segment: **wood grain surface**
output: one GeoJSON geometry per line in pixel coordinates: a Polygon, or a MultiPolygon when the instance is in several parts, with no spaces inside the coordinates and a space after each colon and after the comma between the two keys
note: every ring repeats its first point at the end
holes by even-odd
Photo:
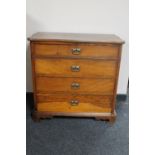
{"type": "Polygon", "coordinates": [[[93,34],[88,33],[90,34],[84,33],[55,33],[43,32],[39,32],[33,35],[29,38],[28,39],[28,40],[33,41],[57,41],[62,42],[60,41],[69,42],[81,42],[85,43],[88,42],[92,43],[90,42],[97,43],[109,43],[118,44],[122,44],[125,42],[117,36],[113,34],[95,34],[91,33],[93,34]]]}
{"type": "Polygon", "coordinates": [[[53,76],[58,76],[63,77],[67,76],[76,77],[115,77],[116,71],[117,62],[115,61],[105,61],[97,60],[99,61],[93,60],[86,60],[64,59],[35,59],[35,68],[36,74],[46,75],[53,76]],[[80,71],[78,72],[73,72],[71,69],[72,66],[78,66],[80,67],[80,71]]]}
{"type": "Polygon", "coordinates": [[[96,57],[102,58],[100,57],[107,58],[118,58],[119,46],[106,45],[96,45],[82,44],[71,44],[65,45],[41,44],[34,44],[35,51],[34,55],[39,56],[64,56],[71,57],[69,56],[75,57],[75,58],[80,56],[81,57],[96,57]],[[73,49],[80,49],[80,52],[78,54],[73,52],[73,49]]]}
{"type": "Polygon", "coordinates": [[[36,98],[38,103],[49,102],[64,102],[62,101],[70,102],[72,100],[78,100],[79,102],[88,103],[96,104],[100,103],[102,107],[104,105],[110,106],[110,105],[112,101],[113,96],[111,95],[94,95],[84,94],[68,93],[52,93],[50,94],[36,94],[36,98]]]}
{"type": "Polygon", "coordinates": [[[102,93],[109,94],[113,94],[114,85],[115,83],[113,79],[95,79],[83,78],[85,79],[77,78],[59,78],[41,77],[37,77],[36,80],[36,91],[41,93],[50,92],[64,92],[79,93],[83,93],[88,94],[93,93],[97,94],[95,93],[104,94],[102,93]],[[78,83],[80,86],[80,87],[76,89],[77,88],[72,88],[72,84],[74,83],[78,83]]]}

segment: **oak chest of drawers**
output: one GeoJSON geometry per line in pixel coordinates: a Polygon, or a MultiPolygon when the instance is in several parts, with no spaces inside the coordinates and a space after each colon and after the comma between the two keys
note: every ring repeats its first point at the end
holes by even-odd
{"type": "Polygon", "coordinates": [[[110,121],[114,121],[116,117],[115,106],[115,100],[117,88],[117,83],[118,79],[122,45],[124,42],[118,37],[114,35],[92,34],[47,33],[37,33],[29,38],[30,42],[32,63],[33,80],[34,98],[35,103],[33,117],[37,119],[55,116],[63,116],[86,117],[94,117],[98,119],[106,119],[110,121]]]}

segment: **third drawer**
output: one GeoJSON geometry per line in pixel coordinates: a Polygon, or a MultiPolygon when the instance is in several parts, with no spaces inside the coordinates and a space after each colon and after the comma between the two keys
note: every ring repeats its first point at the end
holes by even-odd
{"type": "Polygon", "coordinates": [[[37,93],[58,92],[64,92],[77,93],[94,94],[113,94],[115,84],[115,80],[111,78],[112,79],[104,79],[100,78],[96,79],[92,78],[62,78],[42,77],[38,76],[36,79],[36,89],[37,93]]]}

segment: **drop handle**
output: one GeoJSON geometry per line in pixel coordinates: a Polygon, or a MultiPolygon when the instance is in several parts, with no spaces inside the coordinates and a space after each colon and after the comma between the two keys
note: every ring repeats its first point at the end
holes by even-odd
{"type": "Polygon", "coordinates": [[[72,89],[79,89],[80,88],[80,84],[78,83],[72,83],[71,86],[72,89]]]}
{"type": "Polygon", "coordinates": [[[79,55],[81,51],[81,49],[79,48],[73,48],[72,50],[72,54],[77,55],[79,55]]]}
{"type": "Polygon", "coordinates": [[[79,103],[79,101],[77,100],[71,100],[70,103],[72,106],[77,106],[79,103]]]}
{"type": "Polygon", "coordinates": [[[74,72],[79,72],[80,70],[80,66],[76,65],[72,65],[71,67],[71,71],[74,72]]]}

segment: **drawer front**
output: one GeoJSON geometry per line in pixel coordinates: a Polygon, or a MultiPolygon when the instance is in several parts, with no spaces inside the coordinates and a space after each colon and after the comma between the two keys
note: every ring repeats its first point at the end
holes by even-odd
{"type": "Polygon", "coordinates": [[[35,55],[44,56],[54,56],[58,55],[58,45],[53,45],[39,44],[34,44],[34,53],[35,55]]]}
{"type": "Polygon", "coordinates": [[[49,75],[54,76],[59,76],[63,77],[67,76],[76,77],[105,77],[103,76],[110,77],[115,77],[116,71],[117,62],[115,61],[111,61],[93,60],[88,60],[62,59],[35,59],[35,70],[37,74],[49,75]]]}
{"type": "Polygon", "coordinates": [[[62,92],[79,93],[83,93],[90,94],[94,93],[109,94],[113,94],[114,86],[114,79],[96,79],[82,78],[84,79],[78,78],[59,78],[41,77],[37,77],[36,80],[36,91],[41,93],[52,92],[62,92]]]}
{"type": "Polygon", "coordinates": [[[91,45],[77,44],[67,45],[63,45],[39,44],[35,44],[34,47],[35,54],[39,56],[71,56],[78,57],[76,56],[85,57],[97,57],[102,58],[100,57],[113,58],[117,58],[118,56],[119,48],[118,46],[106,45],[91,45]]]}
{"type": "Polygon", "coordinates": [[[58,95],[54,94],[37,94],[37,109],[38,111],[53,112],[111,112],[111,110],[112,96],[90,95],[76,95],[62,94],[58,95]]]}

